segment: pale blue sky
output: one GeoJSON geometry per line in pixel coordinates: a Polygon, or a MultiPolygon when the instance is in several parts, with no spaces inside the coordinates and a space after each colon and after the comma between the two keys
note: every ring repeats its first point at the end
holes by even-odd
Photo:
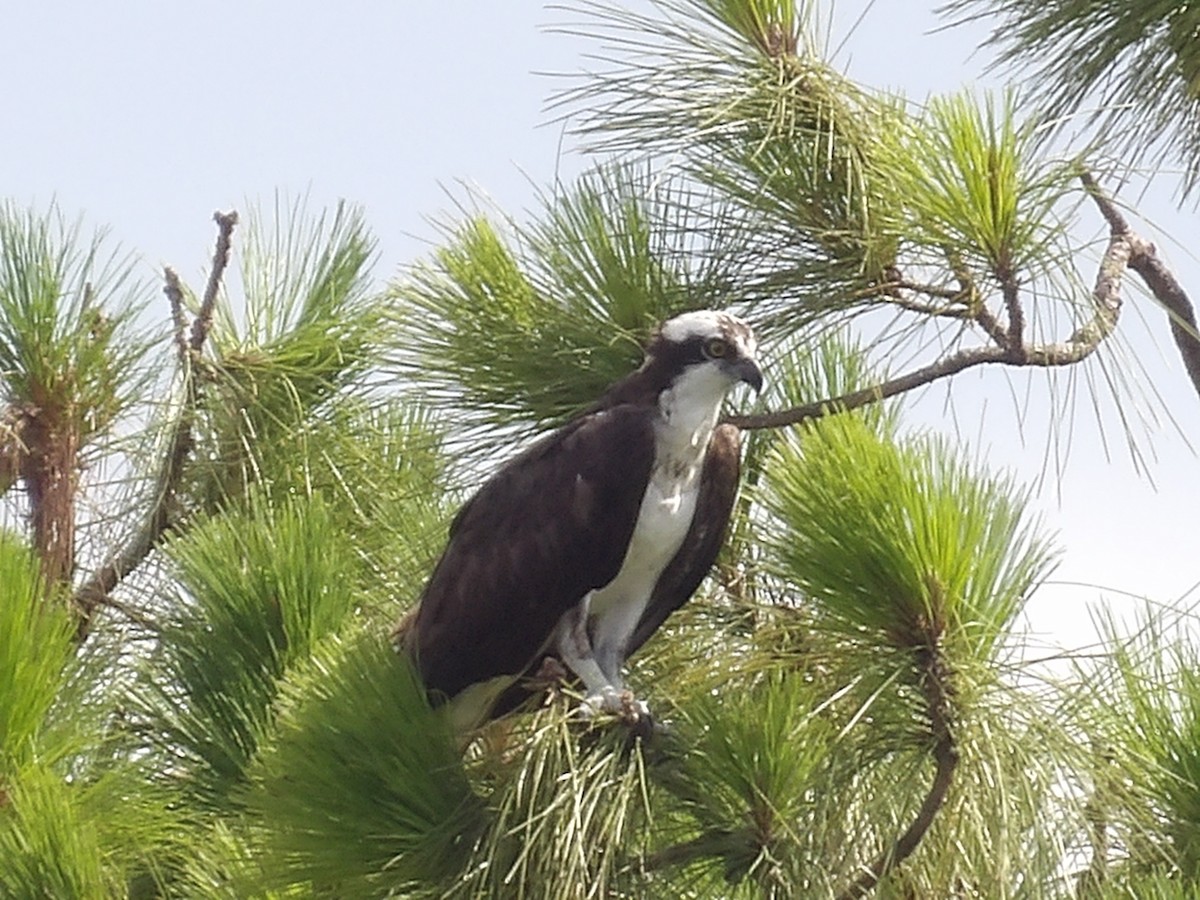
{"type": "MultiPolygon", "coordinates": [[[[199,283],[211,248],[213,210],[246,206],[246,199],[309,193],[312,207],[347,199],[362,205],[380,241],[382,278],[418,256],[437,235],[427,218],[442,218],[464,182],[477,186],[512,214],[534,205],[536,190],[584,166],[543,107],[557,83],[542,72],[575,72],[586,66],[583,43],[546,29],[571,17],[535,2],[351,0],[344,2],[217,0],[206,2],[45,0],[9,5],[0,14],[1,121],[7,126],[0,147],[0,195],[43,206],[54,197],[67,215],[110,226],[114,238],[143,257],[148,278],[165,263],[199,283]]],[[[1044,487],[1039,504],[1068,552],[1056,578],[1085,581],[1170,602],[1200,580],[1200,463],[1180,438],[1163,429],[1146,441],[1161,458],[1150,470],[1161,491],[1132,471],[1111,408],[1105,412],[1113,459],[1105,460],[1086,398],[1077,407],[1075,441],[1062,484],[1044,487]]],[[[930,12],[935,2],[879,0],[847,40],[837,62],[865,83],[902,90],[914,99],[981,80],[987,56],[973,53],[978,31],[929,33],[940,24],[930,12]]],[[[950,391],[961,428],[993,461],[1031,479],[1044,470],[1046,412],[1030,414],[1023,447],[1015,433],[1014,394],[1045,394],[1044,381],[986,371],[957,379],[950,391]]],[[[1161,315],[1132,294],[1122,327],[1194,441],[1200,440],[1200,403],[1182,375],[1161,315]],[[1146,311],[1150,327],[1140,325],[1136,308],[1146,311]]],[[[1039,593],[1029,610],[1035,627],[1069,642],[1086,637],[1086,604],[1107,596],[1133,609],[1112,592],[1056,586],[1039,593]]],[[[1200,217],[1175,212],[1163,184],[1141,206],[1169,234],[1192,242],[1200,217]]],[[[950,422],[939,387],[914,408],[913,422],[941,428],[950,422]]],[[[1200,265],[1177,247],[1159,240],[1185,284],[1200,297],[1200,265]]],[[[834,44],[866,3],[838,2],[834,44]]]]}

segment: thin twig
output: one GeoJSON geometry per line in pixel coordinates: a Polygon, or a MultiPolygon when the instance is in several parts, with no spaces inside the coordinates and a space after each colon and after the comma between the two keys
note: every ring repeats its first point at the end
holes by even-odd
{"type": "MultiPolygon", "coordinates": [[[[127,575],[140,565],[171,529],[171,513],[187,459],[194,445],[193,427],[201,385],[196,375],[196,365],[211,327],[214,308],[229,255],[232,231],[237,222],[236,212],[214,214],[219,231],[208,283],[200,309],[192,324],[191,337],[181,362],[185,381],[184,399],[171,433],[158,478],[154,502],[142,527],[126,545],[74,592],[73,606],[79,613],[76,634],[78,641],[84,641],[90,631],[96,610],[102,606],[112,606],[111,593],[127,575]]],[[[165,272],[166,285],[164,290],[173,306],[182,292],[172,270],[165,272]]],[[[123,612],[133,617],[130,610],[124,607],[123,612]]]]}
{"type": "Polygon", "coordinates": [[[164,268],[164,286],[163,290],[169,301],[174,329],[174,339],[179,359],[182,364],[186,364],[189,350],[189,345],[187,333],[188,325],[184,308],[184,294],[182,285],[176,272],[169,266],[164,268]]]}
{"type": "Polygon", "coordinates": [[[973,313],[972,319],[977,322],[999,347],[1009,348],[1009,333],[988,307],[980,303],[973,313]]]}
{"type": "Polygon", "coordinates": [[[1103,741],[1093,739],[1093,749],[1096,755],[1096,765],[1093,777],[1093,788],[1083,810],[1088,836],[1092,851],[1088,867],[1078,875],[1076,895],[1081,898],[1100,897],[1104,883],[1108,880],[1108,864],[1112,841],[1109,832],[1109,813],[1106,802],[1112,790],[1114,761],[1111,752],[1107,751],[1103,741]]]}
{"type": "Polygon", "coordinates": [[[970,295],[969,290],[964,290],[961,285],[957,288],[921,283],[901,279],[887,285],[898,290],[906,290],[910,292],[952,301],[965,306],[970,295]]]}
{"type": "Polygon", "coordinates": [[[104,597],[99,601],[100,605],[113,610],[122,615],[141,628],[151,633],[158,634],[161,630],[161,625],[150,617],[126,604],[119,601],[109,595],[104,597]]]}
{"type": "Polygon", "coordinates": [[[724,831],[707,832],[696,838],[664,848],[648,856],[642,863],[646,870],[651,871],[688,865],[698,860],[723,854],[729,846],[731,833],[724,831]]]}
{"type": "Polygon", "coordinates": [[[956,303],[937,305],[933,303],[898,294],[888,299],[888,303],[911,312],[915,312],[923,315],[949,318],[964,319],[971,318],[971,313],[969,309],[956,303]]]}
{"type": "Polygon", "coordinates": [[[1080,172],[1079,177],[1084,186],[1086,191],[1092,198],[1109,225],[1111,233],[1126,235],[1132,232],[1124,216],[1114,202],[1105,194],[1092,174],[1086,169],[1080,172]]]}

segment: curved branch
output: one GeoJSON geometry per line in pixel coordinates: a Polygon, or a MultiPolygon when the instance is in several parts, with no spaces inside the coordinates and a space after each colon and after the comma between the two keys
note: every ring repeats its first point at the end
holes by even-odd
{"type": "Polygon", "coordinates": [[[200,384],[195,372],[204,343],[211,328],[215,304],[229,259],[232,233],[237,223],[237,212],[213,214],[219,231],[206,290],[185,348],[182,338],[182,290],[177,275],[169,267],[164,271],[165,291],[176,327],[176,343],[184,373],[185,396],[172,431],[158,477],[154,502],[143,525],[128,543],[74,592],[72,602],[78,616],[76,636],[79,641],[87,639],[97,608],[109,605],[136,619],[131,611],[116,604],[110,595],[125,577],[141,564],[171,528],[171,513],[187,459],[194,445],[193,428],[200,392],[200,384]]]}
{"type": "MultiPolygon", "coordinates": [[[[1121,284],[1125,269],[1133,267],[1140,240],[1118,221],[1109,218],[1111,232],[1107,248],[1099,266],[1093,291],[1091,317],[1065,341],[1050,344],[1016,345],[1001,341],[997,332],[1000,324],[979,320],[998,344],[963,349],[913,371],[869,387],[779,411],[760,414],[725,417],[724,421],[749,430],[795,425],[833,413],[848,411],[895,396],[982,364],[1000,363],[1015,367],[1057,367],[1075,364],[1090,356],[1115,331],[1122,305],[1121,284]]],[[[1198,343],[1196,359],[1197,373],[1200,377],[1200,347],[1198,343]]]]}
{"type": "Polygon", "coordinates": [[[1200,395],[1200,333],[1193,305],[1182,286],[1158,256],[1154,244],[1135,234],[1116,203],[1104,193],[1093,176],[1086,170],[1079,175],[1085,188],[1108,223],[1113,233],[1127,236],[1132,247],[1127,266],[1139,275],[1156,300],[1167,310],[1172,334],[1188,375],[1196,391],[1200,395]]]}
{"type": "Polygon", "coordinates": [[[855,880],[838,895],[838,900],[858,900],[873,891],[879,882],[915,851],[945,801],[959,760],[959,753],[950,724],[951,694],[950,674],[940,653],[936,645],[921,649],[921,686],[926,702],[931,734],[934,739],[935,774],[929,790],[913,821],[895,843],[864,868],[855,880]]]}

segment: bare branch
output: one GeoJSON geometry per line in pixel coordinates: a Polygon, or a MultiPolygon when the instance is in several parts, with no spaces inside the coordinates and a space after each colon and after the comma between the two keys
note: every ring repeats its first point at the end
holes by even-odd
{"type": "Polygon", "coordinates": [[[852,410],[908,391],[981,364],[1007,361],[1007,351],[1001,348],[989,347],[977,347],[963,350],[907,374],[876,385],[833,398],[829,398],[778,412],[755,415],[726,417],[725,421],[747,430],[781,427],[798,424],[833,413],[852,410]]]}
{"type": "Polygon", "coordinates": [[[188,326],[184,309],[184,295],[182,285],[176,272],[169,266],[164,268],[164,286],[163,290],[169,301],[174,329],[174,339],[178,355],[181,363],[186,364],[188,355],[189,347],[187,334],[188,326]]]}
{"type": "Polygon", "coordinates": [[[968,319],[972,317],[968,308],[952,300],[948,303],[936,304],[932,302],[898,294],[888,299],[888,303],[903,309],[925,315],[961,319],[968,319]]]}
{"type": "Polygon", "coordinates": [[[1187,294],[1172,273],[1158,257],[1154,245],[1135,236],[1132,254],[1129,261],[1129,268],[1137,272],[1155,297],[1167,309],[1173,338],[1179,351],[1187,373],[1196,391],[1200,394],[1200,340],[1194,308],[1187,294]]]}
{"type": "Polygon", "coordinates": [[[958,288],[942,287],[938,285],[919,283],[901,279],[890,284],[889,287],[947,300],[965,306],[970,295],[970,291],[961,286],[958,288]]]}
{"type": "Polygon", "coordinates": [[[237,212],[222,213],[218,211],[214,215],[214,220],[218,226],[218,236],[208,281],[198,314],[192,325],[190,348],[194,353],[200,350],[211,328],[214,309],[231,250],[231,237],[238,220],[237,212]]]}
{"type": "Polygon", "coordinates": [[[1154,245],[1133,232],[1121,211],[1113,200],[1106,195],[1090,172],[1084,170],[1079,177],[1114,233],[1128,236],[1131,248],[1128,267],[1138,273],[1157,301],[1167,310],[1172,334],[1188,375],[1196,391],[1200,394],[1200,337],[1193,305],[1184,289],[1158,256],[1154,245]]]}
{"type": "Polygon", "coordinates": [[[1008,317],[1007,345],[1013,357],[1013,362],[1020,363],[1027,350],[1024,340],[1025,326],[1024,308],[1021,302],[1019,286],[1014,275],[1010,272],[1004,272],[1001,276],[1001,291],[1008,317]]]}
{"type": "Polygon", "coordinates": [[[1115,235],[1127,235],[1131,233],[1130,227],[1124,216],[1116,205],[1102,190],[1092,174],[1085,169],[1080,172],[1079,177],[1084,186],[1086,191],[1092,198],[1109,225],[1111,233],[1115,235]]]}
{"type": "Polygon", "coordinates": [[[161,632],[161,626],[158,622],[127,604],[120,602],[109,594],[99,600],[99,605],[112,610],[125,617],[134,624],[148,632],[155,634],[161,632]]]}
{"type": "MultiPolygon", "coordinates": [[[[181,361],[185,382],[184,397],[161,465],[153,504],[142,527],[128,543],[76,590],[72,601],[78,613],[77,638],[81,641],[87,638],[96,610],[102,606],[115,606],[132,619],[136,615],[126,607],[118,607],[110,596],[112,592],[128,574],[141,564],[172,528],[171,515],[185,464],[194,444],[193,427],[200,394],[200,383],[195,374],[195,366],[211,327],[214,308],[229,255],[232,231],[237,222],[237,213],[215,214],[219,231],[208,283],[200,309],[192,324],[191,337],[181,361]]],[[[183,315],[175,312],[175,304],[181,301],[182,291],[174,271],[166,269],[164,291],[172,305],[177,326],[183,315]]]]}
{"type": "Polygon", "coordinates": [[[687,865],[697,860],[712,856],[721,856],[729,845],[730,834],[722,831],[707,832],[698,837],[685,842],[667,847],[652,854],[645,859],[643,864],[647,870],[651,871],[687,865]]]}
{"type": "Polygon", "coordinates": [[[996,345],[1008,349],[1010,337],[1009,333],[988,307],[980,303],[973,312],[972,319],[983,328],[996,345]]]}

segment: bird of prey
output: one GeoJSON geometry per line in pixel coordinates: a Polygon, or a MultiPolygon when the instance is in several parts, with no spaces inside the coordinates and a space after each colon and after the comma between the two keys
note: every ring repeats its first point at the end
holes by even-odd
{"type": "Polygon", "coordinates": [[[558,660],[584,685],[584,714],[608,712],[650,722],[648,707],[625,690],[622,665],[697,589],[718,555],[734,503],[740,468],[738,429],[717,423],[726,395],[741,382],[761,391],[762,381],[753,333],[745,322],[724,312],[698,310],[663,322],[649,343],[642,367],[611,386],[593,405],[501,466],[460,509],[450,527],[448,543],[413,612],[400,621],[392,637],[410,654],[432,698],[449,703],[452,726],[463,732],[505,711],[520,680],[534,675],[546,660],[558,660]]]}

